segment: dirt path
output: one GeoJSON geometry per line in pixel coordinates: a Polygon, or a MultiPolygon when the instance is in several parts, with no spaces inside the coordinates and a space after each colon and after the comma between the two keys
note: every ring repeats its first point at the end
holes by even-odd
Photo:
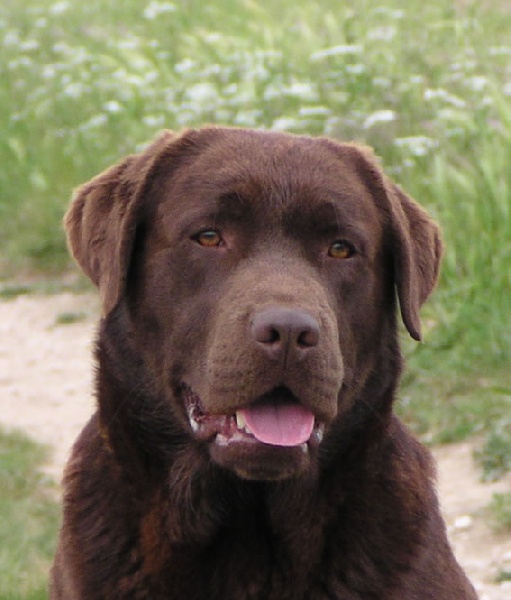
{"type": "MultiPolygon", "coordinates": [[[[97,297],[89,294],[75,295],[66,293],[52,296],[23,296],[13,300],[0,302],[0,424],[10,428],[21,428],[34,438],[51,445],[54,450],[51,462],[47,466],[47,471],[58,480],[72,442],[92,412],[91,386],[92,370],[91,347],[98,311],[97,297]],[[80,320],[67,324],[58,324],[64,320],[70,320],[65,315],[80,315],[80,320]]],[[[481,484],[472,461],[473,444],[465,443],[436,449],[435,454],[438,462],[440,498],[452,542],[457,556],[478,589],[481,600],[511,600],[511,582],[494,584],[495,577],[502,567],[511,572],[511,536],[496,536],[485,522],[484,509],[494,492],[511,490],[511,478],[492,484],[481,484]]]]}

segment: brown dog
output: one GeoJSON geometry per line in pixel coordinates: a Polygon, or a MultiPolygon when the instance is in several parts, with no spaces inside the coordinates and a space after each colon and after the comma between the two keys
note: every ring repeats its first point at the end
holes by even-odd
{"type": "Polygon", "coordinates": [[[65,221],[71,249],[80,266],[99,288],[104,312],[96,350],[98,410],[76,443],[65,474],[64,520],[52,575],[52,600],[249,600],[469,600],[477,597],[451,553],[436,499],[430,457],[391,412],[401,367],[396,315],[397,299],[405,326],[413,338],[420,339],[419,309],[436,283],[441,252],[438,230],[422,209],[384,176],[368,150],[352,145],[275,133],[209,127],[179,135],[165,133],[145,151],[112,167],[79,189],[65,221]]]}

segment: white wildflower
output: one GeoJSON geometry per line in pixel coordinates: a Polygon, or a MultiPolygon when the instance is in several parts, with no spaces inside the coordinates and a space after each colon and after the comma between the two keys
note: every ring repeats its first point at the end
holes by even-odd
{"type": "Polygon", "coordinates": [[[151,128],[160,128],[164,126],[165,122],[163,115],[147,115],[142,118],[143,123],[147,126],[151,128]]]}
{"type": "Polygon", "coordinates": [[[257,126],[260,120],[262,115],[262,111],[258,110],[242,110],[235,115],[234,120],[234,124],[241,127],[249,127],[253,128],[257,126]]]}
{"type": "Polygon", "coordinates": [[[283,89],[283,93],[288,96],[294,96],[298,97],[302,99],[306,99],[311,100],[317,98],[317,93],[314,86],[310,83],[306,82],[293,82],[288,86],[283,89]]]}
{"type": "Polygon", "coordinates": [[[371,11],[375,14],[378,14],[390,17],[396,19],[402,19],[405,15],[405,11],[400,9],[394,9],[386,7],[378,7],[371,11]]]}
{"type": "Polygon", "coordinates": [[[43,79],[52,79],[56,76],[57,70],[57,65],[53,64],[45,64],[43,67],[41,72],[43,79]]]}
{"type": "Polygon", "coordinates": [[[110,113],[117,113],[121,112],[122,108],[122,105],[116,100],[111,100],[107,102],[106,102],[103,107],[104,110],[110,113]]]}
{"type": "Polygon", "coordinates": [[[397,31],[396,27],[392,26],[388,26],[386,27],[377,27],[369,30],[367,34],[367,39],[374,41],[390,42],[396,37],[397,31]]]}
{"type": "Polygon", "coordinates": [[[264,91],[263,98],[266,101],[270,101],[274,99],[282,96],[282,84],[277,84],[272,82],[267,85],[264,91]]]}
{"type": "Polygon", "coordinates": [[[79,129],[82,131],[87,131],[91,129],[96,129],[101,127],[107,124],[108,120],[107,116],[103,114],[99,114],[92,117],[87,121],[81,125],[79,129]]]}
{"type": "Polygon", "coordinates": [[[176,11],[176,5],[166,2],[160,3],[156,1],[151,1],[146,7],[143,13],[143,17],[149,20],[154,20],[159,16],[166,13],[171,13],[176,11]]]}
{"type": "Polygon", "coordinates": [[[304,107],[300,108],[299,113],[300,117],[323,116],[329,116],[333,112],[329,108],[322,106],[312,106],[308,107],[304,107]]]}
{"type": "Polygon", "coordinates": [[[462,99],[452,94],[441,88],[437,89],[433,89],[427,88],[424,93],[424,99],[427,101],[438,99],[442,100],[458,108],[463,108],[466,106],[466,102],[462,99]]]}
{"type": "Polygon", "coordinates": [[[200,73],[202,78],[208,78],[213,75],[216,75],[222,72],[222,66],[218,64],[214,63],[213,64],[209,64],[204,68],[202,69],[200,73]]]}
{"type": "Polygon", "coordinates": [[[159,76],[159,72],[152,70],[154,71],[148,70],[144,75],[144,79],[146,84],[149,84],[154,83],[158,80],[159,76]]]}
{"type": "Polygon", "coordinates": [[[488,79],[484,76],[474,76],[467,79],[467,84],[470,89],[476,92],[480,92],[486,88],[488,84],[488,79]]]}
{"type": "Polygon", "coordinates": [[[217,44],[223,41],[222,36],[220,33],[216,32],[208,32],[204,34],[204,41],[205,41],[211,44],[217,44]]]}
{"type": "Polygon", "coordinates": [[[49,185],[48,181],[44,174],[38,170],[34,170],[29,174],[29,179],[31,183],[36,189],[41,190],[46,190],[49,185]]]}
{"type": "Polygon", "coordinates": [[[183,74],[191,71],[197,67],[197,63],[194,60],[187,58],[182,61],[176,64],[175,64],[174,68],[175,72],[179,74],[183,74]]]}
{"type": "Polygon", "coordinates": [[[373,85],[382,88],[387,89],[391,87],[391,81],[389,78],[383,77],[375,77],[373,80],[373,85]]]}
{"type": "Polygon", "coordinates": [[[235,92],[230,91],[230,94],[224,88],[224,94],[227,98],[227,104],[234,107],[250,105],[253,103],[254,97],[254,93],[252,89],[240,89],[239,91],[235,92]]]}
{"type": "Polygon", "coordinates": [[[226,86],[225,86],[223,91],[226,96],[236,95],[237,94],[239,89],[239,85],[236,83],[232,83],[226,86]]]}
{"type": "Polygon", "coordinates": [[[493,46],[489,48],[489,55],[492,56],[511,56],[511,46],[493,46]]]}
{"type": "Polygon", "coordinates": [[[71,56],[71,61],[70,59],[71,64],[76,66],[83,65],[87,63],[92,59],[89,53],[86,48],[82,47],[73,48],[71,56]]]}
{"type": "Polygon", "coordinates": [[[141,40],[136,37],[130,37],[123,40],[117,40],[112,44],[120,49],[125,50],[136,50],[140,49],[141,45],[141,40]]]}
{"type": "Polygon", "coordinates": [[[56,3],[49,8],[49,13],[53,15],[60,15],[67,11],[69,8],[69,2],[65,1],[61,1],[56,3]]]}
{"type": "Polygon", "coordinates": [[[30,51],[39,49],[40,45],[38,41],[34,40],[27,40],[19,44],[19,46],[20,50],[25,51],[30,51]]]}
{"type": "Polygon", "coordinates": [[[197,104],[203,105],[217,100],[218,96],[216,88],[210,83],[200,83],[193,85],[187,89],[185,96],[197,104]]]}
{"type": "Polygon", "coordinates": [[[18,32],[15,30],[11,30],[13,31],[8,31],[5,35],[3,41],[3,45],[6,46],[18,46],[20,43],[20,38],[18,32]]]}
{"type": "Polygon", "coordinates": [[[71,49],[69,45],[64,42],[61,41],[56,43],[53,46],[53,50],[55,53],[70,54],[71,49]]]}
{"type": "Polygon", "coordinates": [[[355,75],[359,75],[367,71],[365,64],[353,64],[351,65],[346,65],[345,69],[347,73],[353,74],[355,75]]]}
{"type": "Polygon", "coordinates": [[[364,129],[369,129],[376,124],[385,123],[391,122],[396,120],[397,116],[396,112],[392,110],[378,110],[368,115],[364,121],[363,126],[364,129]]]}
{"type": "Polygon", "coordinates": [[[33,62],[29,57],[25,56],[23,56],[8,62],[7,66],[10,70],[14,71],[20,68],[21,67],[28,67],[32,66],[33,62]]]}
{"type": "Polygon", "coordinates": [[[363,45],[338,45],[336,46],[330,47],[316,52],[311,55],[311,61],[320,60],[328,57],[335,56],[341,56],[359,54],[363,52],[363,45]]]}
{"type": "Polygon", "coordinates": [[[279,131],[285,131],[302,128],[303,123],[299,120],[294,118],[284,117],[280,117],[282,118],[275,119],[272,124],[271,129],[279,131]]]}
{"type": "Polygon", "coordinates": [[[399,148],[407,149],[411,155],[418,157],[427,155],[430,151],[438,146],[438,142],[426,136],[410,136],[408,137],[396,138],[395,145],[399,148]]]}
{"type": "Polygon", "coordinates": [[[255,80],[260,81],[266,81],[271,78],[271,75],[267,68],[262,64],[254,64],[246,68],[244,75],[245,79],[255,81],[255,80]]]}
{"type": "Polygon", "coordinates": [[[437,115],[438,119],[442,121],[453,122],[460,122],[471,123],[472,121],[471,116],[465,112],[460,111],[452,108],[445,108],[438,111],[437,115]]]}
{"type": "MultiPolygon", "coordinates": [[[[74,82],[70,82],[65,84],[63,91],[64,95],[74,99],[80,98],[83,94],[85,90],[85,86],[80,82],[74,82]]],[[[63,78],[64,82],[68,78],[63,78]]]]}

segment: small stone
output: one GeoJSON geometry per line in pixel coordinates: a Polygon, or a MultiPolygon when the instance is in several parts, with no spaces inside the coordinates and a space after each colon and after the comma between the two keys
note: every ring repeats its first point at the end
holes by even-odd
{"type": "Polygon", "coordinates": [[[467,530],[471,528],[473,524],[473,518],[468,515],[462,515],[464,516],[457,517],[454,522],[454,529],[458,531],[463,531],[467,530]]]}

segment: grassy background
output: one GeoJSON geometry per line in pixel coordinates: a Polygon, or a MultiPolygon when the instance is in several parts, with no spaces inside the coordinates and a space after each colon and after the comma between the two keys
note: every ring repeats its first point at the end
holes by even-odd
{"type": "Polygon", "coordinates": [[[39,470],[46,457],[44,449],[30,441],[22,435],[0,431],[0,543],[0,600],[43,600],[46,596],[46,578],[54,550],[59,511],[55,500],[56,494],[55,484],[42,475],[39,470]]]}
{"type": "MultiPolygon", "coordinates": [[[[405,340],[409,366],[403,384],[399,409],[411,427],[430,442],[454,441],[475,433],[483,438],[478,458],[487,477],[496,477],[511,466],[511,322],[510,315],[511,263],[511,8],[502,0],[408,2],[361,0],[354,8],[334,0],[301,1],[291,0],[223,0],[213,3],[191,0],[181,2],[126,0],[122,2],[21,0],[0,6],[0,35],[3,39],[0,81],[0,266],[5,281],[24,268],[58,272],[69,265],[60,222],[72,188],[126,154],[140,148],[162,128],[179,129],[208,122],[277,129],[359,140],[374,146],[387,170],[441,222],[447,247],[439,290],[423,312],[427,343],[418,345],[405,340]]],[[[497,501],[503,515],[509,508],[509,498],[497,501]]]]}

